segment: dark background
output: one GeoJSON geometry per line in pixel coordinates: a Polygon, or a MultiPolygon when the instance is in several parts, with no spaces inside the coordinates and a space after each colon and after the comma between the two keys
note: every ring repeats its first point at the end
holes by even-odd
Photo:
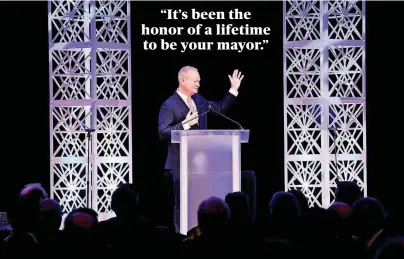
{"type": "MultiPolygon", "coordinates": [[[[273,192],[284,189],[283,57],[282,28],[282,2],[149,2],[131,2],[132,26],[132,43],[133,167],[134,181],[139,184],[148,214],[151,218],[160,213],[165,201],[165,193],[162,188],[165,156],[165,145],[157,139],[157,117],[161,103],[173,93],[177,86],[177,72],[183,65],[191,65],[198,68],[202,79],[200,93],[208,99],[219,100],[230,87],[228,76],[236,67],[245,75],[239,93],[238,101],[228,115],[251,131],[249,143],[242,146],[242,170],[255,170],[257,175],[258,209],[264,211],[273,192]],[[232,51],[188,51],[184,53],[177,51],[144,51],[142,43],[145,39],[159,41],[161,37],[145,37],[140,35],[140,25],[144,23],[150,26],[186,25],[185,21],[167,21],[160,10],[166,8],[187,10],[194,8],[198,10],[227,11],[233,8],[252,12],[252,18],[248,23],[255,26],[270,26],[272,35],[256,37],[223,37],[224,40],[251,41],[268,39],[269,43],[260,51],[246,51],[239,53],[232,51]]],[[[49,191],[50,162],[49,139],[48,19],[47,1],[35,2],[0,2],[2,13],[0,17],[1,34],[0,47],[1,52],[2,130],[2,156],[0,211],[8,210],[11,199],[23,184],[40,181],[49,191]]],[[[401,164],[402,158],[401,119],[402,55],[398,39],[403,23],[400,12],[404,4],[399,2],[372,2],[366,3],[366,71],[367,105],[368,195],[380,198],[390,210],[394,200],[401,193],[396,188],[401,187],[402,171],[401,164]]],[[[209,116],[210,128],[236,128],[236,126],[218,117],[209,116]]],[[[201,36],[188,38],[184,37],[163,37],[168,41],[208,41],[216,37],[205,38],[201,36]]],[[[209,21],[197,21],[192,24],[201,23],[208,26],[209,21]]],[[[234,21],[234,24],[244,24],[248,21],[234,21]]]]}

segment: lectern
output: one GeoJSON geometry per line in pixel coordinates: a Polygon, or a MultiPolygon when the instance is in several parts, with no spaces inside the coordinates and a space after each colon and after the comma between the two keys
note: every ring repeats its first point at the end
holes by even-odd
{"type": "Polygon", "coordinates": [[[249,139],[249,130],[173,130],[171,133],[171,139],[172,143],[179,143],[180,147],[180,233],[186,235],[188,231],[197,225],[197,212],[199,204],[204,200],[212,196],[223,198],[229,193],[241,190],[241,143],[247,143],[249,139]]]}

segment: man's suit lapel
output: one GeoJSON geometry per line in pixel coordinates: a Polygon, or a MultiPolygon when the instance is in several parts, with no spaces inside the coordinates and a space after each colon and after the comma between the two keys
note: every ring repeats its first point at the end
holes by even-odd
{"type": "Polygon", "coordinates": [[[201,110],[202,108],[201,106],[203,105],[199,102],[199,98],[196,98],[196,95],[193,95],[192,98],[194,102],[197,109],[199,115],[202,114],[203,111],[201,110]]]}
{"type": "MultiPolygon", "coordinates": [[[[203,109],[204,107],[202,101],[201,103],[201,98],[199,98],[195,97],[198,95],[193,95],[192,98],[193,99],[197,109],[198,113],[198,115],[200,115],[205,112],[203,109]]],[[[201,125],[206,117],[206,114],[200,117],[199,118],[199,123],[197,127],[199,128],[197,129],[201,128],[201,125]]]]}
{"type": "MultiPolygon", "coordinates": [[[[181,97],[176,91],[174,94],[174,96],[183,116],[185,117],[187,115],[189,111],[189,107],[187,105],[181,97]]],[[[193,95],[192,98],[194,100],[199,116],[203,111],[202,112],[203,104],[199,101],[200,99],[201,98],[196,98],[196,95],[193,95]]],[[[199,129],[200,127],[200,123],[202,122],[203,118],[200,117],[199,120],[199,124],[194,125],[190,128],[193,129],[199,129]]]]}
{"type": "Polygon", "coordinates": [[[176,91],[174,94],[176,101],[182,112],[184,112],[186,115],[189,111],[189,108],[188,107],[184,101],[181,97],[176,91]]]}

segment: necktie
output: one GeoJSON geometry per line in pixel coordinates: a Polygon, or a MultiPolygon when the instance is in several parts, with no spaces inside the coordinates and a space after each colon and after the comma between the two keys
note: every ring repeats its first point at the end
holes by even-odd
{"type": "Polygon", "coordinates": [[[192,101],[192,98],[188,98],[187,101],[188,106],[192,112],[193,114],[195,112],[195,108],[192,101]]]}
{"type": "MultiPolygon", "coordinates": [[[[192,98],[189,97],[187,100],[188,107],[189,107],[193,114],[194,113],[196,112],[196,108],[193,103],[192,98]]],[[[199,128],[199,122],[197,122],[196,125],[197,128],[199,128]]]]}

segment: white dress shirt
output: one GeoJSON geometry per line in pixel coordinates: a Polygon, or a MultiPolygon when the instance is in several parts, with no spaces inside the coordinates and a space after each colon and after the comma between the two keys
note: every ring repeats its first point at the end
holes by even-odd
{"type": "MultiPolygon", "coordinates": [[[[182,93],[177,89],[177,92],[179,95],[183,100],[188,107],[188,108],[192,109],[191,108],[188,104],[188,101],[187,101],[189,97],[182,93]]],[[[238,91],[234,90],[235,89],[230,89],[229,92],[235,96],[237,97],[238,95],[238,91]]],[[[186,130],[190,129],[190,127],[188,123],[183,123],[183,127],[185,131],[186,130]]],[[[191,104],[193,107],[196,112],[197,110],[197,108],[195,103],[191,97],[191,104]]]]}

